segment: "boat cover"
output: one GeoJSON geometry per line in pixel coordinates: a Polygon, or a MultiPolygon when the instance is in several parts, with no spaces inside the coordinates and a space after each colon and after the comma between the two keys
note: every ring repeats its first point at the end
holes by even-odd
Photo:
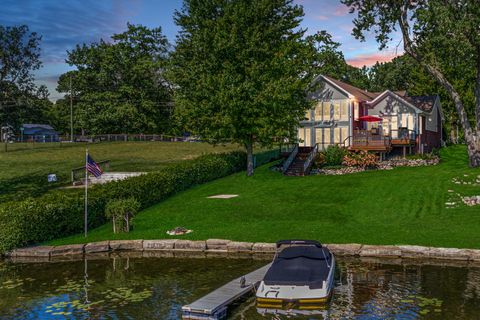
{"type": "Polygon", "coordinates": [[[329,265],[331,266],[331,255],[328,249],[311,246],[294,246],[286,248],[279,253],[264,277],[264,283],[267,285],[285,285],[308,286],[312,289],[322,288],[323,281],[326,281],[330,270],[329,265]]]}

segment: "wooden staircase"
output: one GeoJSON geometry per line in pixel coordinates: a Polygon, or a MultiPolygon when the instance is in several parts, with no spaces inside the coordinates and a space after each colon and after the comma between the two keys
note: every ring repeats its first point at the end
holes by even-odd
{"type": "Polygon", "coordinates": [[[294,159],[288,168],[284,173],[284,175],[291,176],[302,176],[307,175],[309,171],[311,166],[308,167],[306,171],[304,171],[305,162],[306,162],[309,156],[313,149],[313,147],[298,147],[298,152],[294,159]]]}

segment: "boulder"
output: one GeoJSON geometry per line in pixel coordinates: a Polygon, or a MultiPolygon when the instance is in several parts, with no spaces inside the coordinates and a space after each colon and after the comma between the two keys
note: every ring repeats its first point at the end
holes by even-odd
{"type": "Polygon", "coordinates": [[[477,262],[480,262],[480,250],[470,249],[465,249],[464,252],[469,255],[469,260],[477,262]]]}
{"type": "Polygon", "coordinates": [[[196,251],[202,251],[206,250],[206,243],[205,241],[201,241],[181,240],[177,240],[175,243],[174,248],[175,250],[196,251]]]}
{"type": "Polygon", "coordinates": [[[106,252],[110,251],[110,248],[109,241],[103,241],[99,242],[95,242],[86,244],[84,249],[85,253],[93,253],[106,252]]]}
{"type": "Polygon", "coordinates": [[[454,248],[436,248],[432,247],[428,252],[429,258],[438,259],[460,260],[469,260],[469,254],[467,250],[454,248]]]}
{"type": "Polygon", "coordinates": [[[164,240],[144,240],[143,243],[143,249],[146,250],[173,250],[174,248],[175,242],[178,240],[174,239],[168,239],[164,240]]]}
{"type": "Polygon", "coordinates": [[[83,255],[85,245],[83,244],[75,244],[73,245],[67,245],[57,246],[53,247],[50,253],[51,257],[56,256],[77,255],[83,255]]]}
{"type": "Polygon", "coordinates": [[[128,250],[141,251],[143,250],[143,240],[114,240],[109,242],[110,248],[114,251],[128,250]]]}
{"type": "Polygon", "coordinates": [[[360,256],[371,257],[400,257],[402,253],[401,249],[395,246],[387,246],[367,245],[363,245],[360,250],[359,253],[360,256]]]}
{"type": "Polygon", "coordinates": [[[243,242],[231,241],[233,242],[229,242],[227,246],[227,251],[230,252],[252,252],[253,243],[249,242],[243,242]]]}
{"type": "Polygon", "coordinates": [[[396,246],[401,250],[401,254],[402,258],[428,258],[430,249],[429,247],[412,245],[399,245],[401,246],[396,246]]]}
{"type": "Polygon", "coordinates": [[[53,248],[53,246],[37,246],[33,247],[29,247],[17,249],[11,252],[11,256],[14,257],[49,257],[50,253],[53,248]]]}
{"type": "Polygon", "coordinates": [[[254,243],[252,247],[252,251],[255,253],[266,253],[275,252],[276,250],[276,244],[274,243],[254,243]]]}
{"type": "Polygon", "coordinates": [[[363,245],[359,244],[325,244],[325,245],[330,251],[336,255],[343,256],[343,255],[347,256],[351,256],[358,255],[363,245]]]}
{"type": "Polygon", "coordinates": [[[207,250],[214,250],[227,251],[227,245],[231,242],[230,240],[220,239],[210,239],[206,240],[206,246],[207,250]]]}

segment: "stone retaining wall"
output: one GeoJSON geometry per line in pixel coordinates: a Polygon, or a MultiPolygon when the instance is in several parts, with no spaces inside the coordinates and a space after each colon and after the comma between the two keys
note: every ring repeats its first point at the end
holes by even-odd
{"type": "MultiPolygon", "coordinates": [[[[117,240],[80,244],[56,246],[38,246],[22,248],[9,252],[6,256],[20,260],[29,258],[38,259],[39,261],[69,259],[73,257],[104,253],[107,257],[110,252],[118,253],[125,252],[133,252],[138,253],[139,257],[162,256],[180,256],[185,257],[206,256],[220,256],[224,257],[228,255],[243,256],[248,257],[254,255],[273,256],[276,247],[274,243],[263,243],[241,242],[219,239],[211,239],[204,241],[199,241],[171,239],[163,240],[117,240]]],[[[480,250],[470,249],[442,248],[406,245],[372,245],[350,244],[325,244],[335,255],[342,256],[372,257],[387,258],[429,259],[450,260],[472,262],[480,262],[480,250]]]]}

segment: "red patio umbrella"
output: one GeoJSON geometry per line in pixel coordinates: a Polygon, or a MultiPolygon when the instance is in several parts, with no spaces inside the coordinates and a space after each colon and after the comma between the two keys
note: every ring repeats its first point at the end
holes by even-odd
{"type": "Polygon", "coordinates": [[[362,116],[358,118],[358,120],[368,122],[378,122],[383,120],[382,118],[370,115],[365,115],[367,116],[362,116]]]}

